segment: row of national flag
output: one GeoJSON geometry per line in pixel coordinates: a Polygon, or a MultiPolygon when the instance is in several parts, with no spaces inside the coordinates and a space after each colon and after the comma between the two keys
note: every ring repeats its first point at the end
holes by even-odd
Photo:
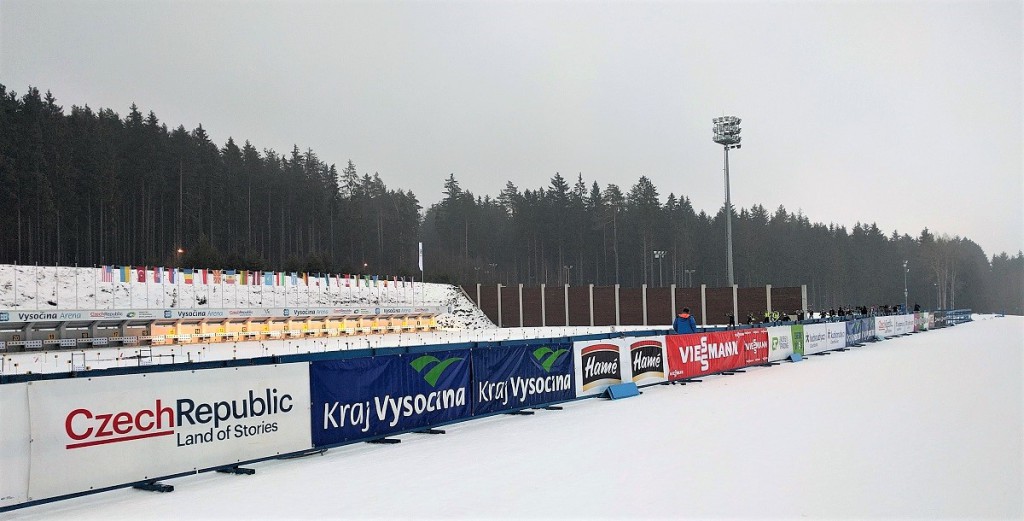
{"type": "Polygon", "coordinates": [[[294,286],[303,285],[313,287],[406,287],[415,283],[414,277],[407,281],[405,277],[383,277],[376,275],[336,274],[248,270],[223,270],[163,267],[122,266],[105,265],[100,268],[100,278],[102,282],[118,282],[161,283],[208,284],[283,286],[294,286]]]}

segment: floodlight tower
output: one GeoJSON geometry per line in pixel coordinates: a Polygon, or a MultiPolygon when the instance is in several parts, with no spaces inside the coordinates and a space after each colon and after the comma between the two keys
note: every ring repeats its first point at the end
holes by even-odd
{"type": "Polygon", "coordinates": [[[727,229],[728,282],[730,287],[734,285],[733,255],[731,221],[732,210],[730,196],[729,169],[729,150],[741,148],[740,126],[741,119],[734,116],[713,117],[714,129],[713,141],[724,146],[724,166],[725,186],[727,229]]]}

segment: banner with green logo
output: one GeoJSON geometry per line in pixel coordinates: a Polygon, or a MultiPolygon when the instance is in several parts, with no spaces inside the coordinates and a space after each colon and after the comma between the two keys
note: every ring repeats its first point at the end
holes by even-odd
{"type": "Polygon", "coordinates": [[[802,324],[792,325],[793,352],[802,356],[805,354],[804,347],[804,327],[802,324]]]}
{"type": "Polygon", "coordinates": [[[568,343],[540,343],[533,345],[473,349],[473,395],[474,415],[486,414],[569,400],[575,397],[573,377],[573,363],[572,346],[568,343]]]}
{"type": "Polygon", "coordinates": [[[794,353],[794,345],[793,332],[790,326],[775,326],[767,328],[767,332],[769,340],[769,348],[768,361],[779,361],[784,360],[794,353]]]}
{"type": "Polygon", "coordinates": [[[470,350],[455,350],[425,353],[311,362],[310,367],[312,438],[313,446],[326,446],[424,428],[470,417],[472,410],[470,391],[470,350]]]}

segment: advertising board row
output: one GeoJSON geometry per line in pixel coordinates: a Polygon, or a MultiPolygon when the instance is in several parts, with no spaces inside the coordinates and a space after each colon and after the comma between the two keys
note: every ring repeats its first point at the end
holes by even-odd
{"type": "Polygon", "coordinates": [[[415,315],[439,314],[448,310],[444,306],[376,306],[370,307],[295,308],[196,309],[169,309],[109,310],[38,311],[0,310],[0,322],[20,323],[45,322],[149,320],[188,320],[270,318],[298,318],[340,316],[415,315]]]}
{"type": "Polygon", "coordinates": [[[260,459],[424,429],[481,416],[550,404],[603,393],[610,385],[627,382],[645,385],[698,377],[784,359],[794,353],[810,354],[840,348],[892,331],[914,330],[913,316],[908,320],[886,319],[737,330],[696,334],[622,338],[576,342],[540,340],[520,345],[482,347],[270,365],[49,380],[0,385],[0,510],[28,502],[201,471],[260,459]]]}

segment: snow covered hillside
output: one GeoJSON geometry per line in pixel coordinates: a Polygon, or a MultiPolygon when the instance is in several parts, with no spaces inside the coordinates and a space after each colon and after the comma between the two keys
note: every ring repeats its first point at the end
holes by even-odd
{"type": "Polygon", "coordinates": [[[101,268],[6,265],[0,265],[0,309],[41,310],[198,308],[317,307],[400,304],[452,306],[452,312],[437,317],[441,328],[467,329],[494,328],[494,324],[471,302],[459,288],[451,285],[415,282],[370,286],[353,282],[349,287],[343,282],[318,285],[311,279],[308,286],[299,279],[298,284],[273,285],[212,283],[203,284],[196,280],[187,285],[180,278],[172,285],[164,275],[162,282],[154,282],[151,269],[146,275],[146,282],[137,282],[137,272],[130,272],[131,282],[118,282],[116,270],[112,282],[104,282],[101,268]]]}

